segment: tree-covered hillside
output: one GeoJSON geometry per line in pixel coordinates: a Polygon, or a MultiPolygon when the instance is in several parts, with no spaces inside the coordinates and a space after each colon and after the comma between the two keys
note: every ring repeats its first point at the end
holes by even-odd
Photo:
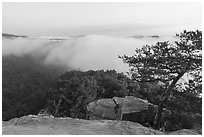
{"type": "Polygon", "coordinates": [[[85,72],[77,71],[71,71],[67,72],[54,81],[51,88],[48,91],[49,96],[47,96],[49,100],[48,101],[47,111],[55,116],[61,116],[59,117],[65,116],[81,118],[86,118],[87,115],[86,110],[86,106],[91,102],[103,98],[111,98],[115,96],[122,97],[129,95],[133,95],[141,97],[143,96],[137,91],[139,84],[135,83],[122,73],[118,73],[113,70],[104,71],[100,70],[98,71],[89,71],[85,72]]]}
{"type": "Polygon", "coordinates": [[[43,90],[55,77],[59,75],[60,71],[59,68],[51,66],[46,66],[40,63],[32,57],[30,56],[24,56],[20,57],[14,56],[3,56],[2,59],[2,104],[3,120],[7,120],[14,117],[18,117],[26,114],[37,113],[38,113],[39,109],[43,108],[43,107],[40,103],[46,101],[41,97],[43,96],[39,95],[41,90],[43,90]]]}

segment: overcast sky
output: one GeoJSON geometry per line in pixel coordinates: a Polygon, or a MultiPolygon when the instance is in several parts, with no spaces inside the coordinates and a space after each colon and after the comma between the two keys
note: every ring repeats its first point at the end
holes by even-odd
{"type": "Polygon", "coordinates": [[[143,32],[155,31],[156,34],[159,31],[165,31],[165,34],[172,32],[179,31],[183,29],[201,29],[202,23],[202,3],[160,3],[156,2],[152,3],[69,3],[25,3],[19,2],[17,3],[3,3],[2,6],[3,11],[2,16],[3,28],[3,32],[34,36],[47,35],[71,35],[95,33],[110,34],[115,31],[117,33],[125,33],[131,35],[137,32],[139,34],[143,32]],[[130,34],[127,32],[131,32],[130,34]]]}

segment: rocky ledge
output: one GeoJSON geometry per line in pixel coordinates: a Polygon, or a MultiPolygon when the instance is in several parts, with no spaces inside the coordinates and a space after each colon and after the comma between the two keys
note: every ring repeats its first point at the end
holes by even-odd
{"type": "Polygon", "coordinates": [[[2,134],[5,135],[59,135],[111,135],[152,135],[173,134],[187,134],[196,135],[197,133],[193,131],[189,130],[182,130],[174,132],[168,133],[164,133],[160,131],[154,130],[150,128],[145,127],[138,123],[126,121],[108,120],[87,120],[71,118],[67,117],[68,118],[54,118],[53,116],[39,115],[27,115],[29,116],[24,116],[19,118],[15,118],[5,122],[4,120],[2,123],[2,134]]]}

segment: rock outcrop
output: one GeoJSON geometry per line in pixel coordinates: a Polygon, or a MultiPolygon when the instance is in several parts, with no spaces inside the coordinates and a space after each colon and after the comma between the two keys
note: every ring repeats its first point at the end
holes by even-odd
{"type": "Polygon", "coordinates": [[[165,134],[174,135],[198,135],[200,134],[196,132],[196,131],[188,129],[183,129],[181,130],[180,130],[172,132],[167,133],[165,134]]]}
{"type": "Polygon", "coordinates": [[[86,120],[70,118],[55,118],[51,116],[45,116],[27,115],[29,116],[24,116],[20,118],[15,118],[7,122],[3,122],[2,126],[2,134],[6,135],[18,135],[22,134],[27,135],[52,135],[56,134],[58,135],[62,134],[67,135],[86,135],[90,134],[95,135],[131,135],[135,134],[140,135],[146,135],[163,134],[162,132],[147,128],[137,123],[130,122],[126,121],[122,121],[102,120],[86,120]]]}
{"type": "Polygon", "coordinates": [[[124,120],[128,121],[137,122],[143,124],[149,124],[151,125],[153,121],[157,106],[150,103],[146,100],[143,100],[139,98],[132,96],[126,96],[125,98],[115,97],[111,99],[101,99],[97,101],[91,102],[87,107],[87,109],[89,113],[89,119],[96,120],[103,119],[107,119],[116,120],[116,119],[120,120],[124,120]],[[120,115],[120,118],[118,119],[118,116],[116,115],[120,115]],[[119,106],[121,107],[117,108],[115,107],[119,106]],[[118,110],[115,109],[120,109],[118,110]]]}
{"type": "MultiPolygon", "coordinates": [[[[29,116],[24,116],[19,118],[15,118],[8,121],[2,123],[2,134],[5,135],[160,135],[167,134],[160,131],[145,127],[138,123],[126,121],[110,120],[87,120],[71,118],[67,117],[68,118],[54,118],[53,116],[37,115],[27,115],[29,116]]],[[[182,130],[180,131],[172,132],[173,135],[174,134],[193,134],[193,135],[197,134],[196,132],[189,130],[182,130]]]]}

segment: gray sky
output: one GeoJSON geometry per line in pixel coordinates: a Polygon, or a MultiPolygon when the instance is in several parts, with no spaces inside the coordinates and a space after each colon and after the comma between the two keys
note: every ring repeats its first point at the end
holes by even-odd
{"type": "Polygon", "coordinates": [[[142,34],[155,34],[159,33],[164,34],[179,32],[185,29],[201,29],[202,23],[202,3],[160,3],[156,2],[152,3],[87,3],[41,3],[25,3],[20,2],[16,3],[2,3],[2,12],[3,32],[11,33],[34,36],[47,35],[75,35],[95,33],[96,34],[119,34],[124,33],[125,35],[142,34]]]}

